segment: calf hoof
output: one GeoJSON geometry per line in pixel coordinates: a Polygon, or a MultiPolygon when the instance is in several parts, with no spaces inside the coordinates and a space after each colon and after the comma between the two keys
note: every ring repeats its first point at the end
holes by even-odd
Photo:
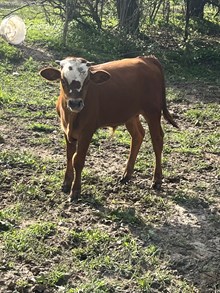
{"type": "Polygon", "coordinates": [[[80,190],[74,190],[76,191],[72,191],[69,196],[69,201],[72,202],[77,202],[80,196],[81,192],[80,190]]]}
{"type": "Polygon", "coordinates": [[[65,193],[69,193],[71,189],[71,185],[65,184],[63,184],[62,187],[62,191],[65,193]]]}
{"type": "Polygon", "coordinates": [[[131,179],[129,179],[125,177],[126,178],[122,178],[118,181],[122,184],[124,184],[129,183],[127,182],[131,179]]]}
{"type": "Polygon", "coordinates": [[[129,182],[131,180],[131,176],[125,175],[127,176],[123,176],[119,181],[121,184],[125,184],[129,182]]]}
{"type": "Polygon", "coordinates": [[[152,182],[151,187],[153,189],[159,191],[161,190],[162,183],[160,182],[152,182]]]}

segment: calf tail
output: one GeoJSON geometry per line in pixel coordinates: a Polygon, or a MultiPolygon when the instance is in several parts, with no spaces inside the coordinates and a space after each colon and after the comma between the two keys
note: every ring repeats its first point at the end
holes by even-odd
{"type": "Polygon", "coordinates": [[[163,115],[166,121],[167,121],[174,126],[174,127],[179,128],[178,124],[175,122],[167,107],[166,98],[165,82],[163,69],[159,61],[155,56],[151,55],[152,56],[142,57],[138,57],[141,58],[143,60],[149,60],[155,64],[159,69],[161,73],[162,91],[162,109],[163,115]]]}
{"type": "Polygon", "coordinates": [[[174,126],[174,127],[179,128],[178,124],[175,122],[167,107],[166,97],[166,93],[165,82],[163,69],[159,61],[158,60],[158,65],[161,71],[162,79],[162,88],[163,86],[162,93],[162,106],[163,116],[167,122],[168,122],[174,126]]]}
{"type": "MultiPolygon", "coordinates": [[[[163,94],[162,101],[162,106],[163,116],[167,122],[168,122],[174,126],[174,127],[179,128],[178,124],[175,122],[167,107],[166,96],[165,82],[164,78],[163,71],[162,71],[163,81],[163,91],[162,96],[163,94]]],[[[161,71],[162,69],[162,68],[161,66],[161,71]]]]}
{"type": "Polygon", "coordinates": [[[175,122],[168,109],[167,108],[166,104],[165,107],[163,109],[163,115],[166,121],[167,121],[174,126],[174,127],[179,128],[178,124],[175,122]]]}

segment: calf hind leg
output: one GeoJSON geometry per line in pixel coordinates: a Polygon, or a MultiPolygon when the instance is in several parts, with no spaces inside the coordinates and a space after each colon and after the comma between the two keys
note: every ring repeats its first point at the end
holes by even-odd
{"type": "Polygon", "coordinates": [[[125,183],[130,180],[134,169],[134,165],[139,151],[141,145],[145,134],[145,132],[140,122],[139,117],[140,116],[136,116],[129,120],[125,125],[127,129],[131,136],[131,139],[130,152],[126,167],[123,176],[121,180],[122,183],[125,183]]]}
{"type": "Polygon", "coordinates": [[[156,115],[153,117],[149,118],[149,117],[146,119],[148,123],[150,133],[153,146],[153,148],[155,155],[155,166],[152,184],[151,187],[158,190],[161,189],[162,181],[162,171],[161,162],[163,146],[163,136],[164,136],[160,121],[161,115],[156,116],[156,115]]]}

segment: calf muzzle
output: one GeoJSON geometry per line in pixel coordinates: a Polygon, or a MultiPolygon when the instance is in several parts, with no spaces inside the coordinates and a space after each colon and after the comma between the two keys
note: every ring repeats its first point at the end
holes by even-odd
{"type": "Polygon", "coordinates": [[[67,102],[67,106],[72,112],[76,112],[77,113],[81,111],[83,109],[84,105],[84,101],[81,99],[69,99],[67,102]]]}

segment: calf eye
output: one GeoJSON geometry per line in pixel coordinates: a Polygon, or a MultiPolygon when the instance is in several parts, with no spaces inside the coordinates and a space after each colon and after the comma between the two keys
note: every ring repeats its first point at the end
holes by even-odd
{"type": "Polygon", "coordinates": [[[81,73],[85,70],[83,68],[79,67],[78,69],[79,73],[81,73]]]}
{"type": "Polygon", "coordinates": [[[73,70],[72,66],[69,66],[68,68],[70,71],[73,70]]]}

